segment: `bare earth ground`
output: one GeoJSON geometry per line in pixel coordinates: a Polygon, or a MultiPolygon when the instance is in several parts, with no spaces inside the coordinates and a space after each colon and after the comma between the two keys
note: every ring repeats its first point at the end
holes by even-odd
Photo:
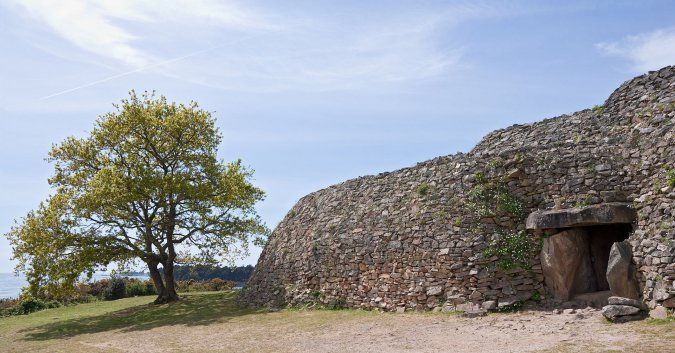
{"type": "Polygon", "coordinates": [[[675,352],[675,321],[645,321],[622,324],[607,324],[598,311],[584,310],[574,314],[555,314],[545,311],[529,311],[507,314],[492,314],[486,317],[470,319],[453,314],[437,313],[382,313],[353,310],[331,311],[326,310],[265,312],[239,309],[233,303],[234,292],[192,294],[179,303],[161,306],[149,305],[150,297],[129,298],[112,302],[101,302],[48,310],[25,316],[0,319],[0,351],[15,352],[346,352],[635,352],[675,352]]]}

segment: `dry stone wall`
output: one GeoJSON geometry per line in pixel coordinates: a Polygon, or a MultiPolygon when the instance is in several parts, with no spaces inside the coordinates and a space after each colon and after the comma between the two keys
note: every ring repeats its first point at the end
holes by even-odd
{"type": "MultiPolygon", "coordinates": [[[[637,212],[637,221],[628,240],[632,248],[643,300],[653,306],[674,301],[675,211],[675,154],[675,67],[671,66],[633,79],[620,86],[602,106],[525,125],[516,125],[490,133],[469,153],[439,157],[401,170],[353,179],[307,195],[296,204],[274,230],[241,297],[247,304],[273,306],[316,303],[357,308],[389,310],[419,310],[439,307],[454,308],[464,303],[509,305],[519,300],[550,296],[544,284],[538,249],[528,252],[524,265],[506,270],[499,264],[500,256],[487,250],[505,236],[504,229],[513,234],[526,231],[522,214],[559,207],[576,207],[607,202],[630,202],[637,212]],[[496,205],[482,205],[497,212],[481,212],[474,202],[484,185],[497,185],[523,209],[504,213],[496,205]]],[[[530,232],[526,236],[536,245],[541,234],[530,232]]],[[[496,203],[503,201],[502,196],[490,200],[496,203]]]]}

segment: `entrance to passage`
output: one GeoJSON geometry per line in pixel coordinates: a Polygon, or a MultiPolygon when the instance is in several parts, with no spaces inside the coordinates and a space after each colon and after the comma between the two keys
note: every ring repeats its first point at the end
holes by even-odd
{"type": "Polygon", "coordinates": [[[601,305],[610,295],[610,282],[607,277],[608,265],[613,244],[627,240],[632,230],[632,225],[635,215],[633,210],[622,204],[604,204],[578,209],[556,210],[534,212],[527,220],[528,229],[538,229],[551,236],[544,236],[541,258],[542,269],[546,286],[555,299],[564,301],[573,300],[585,301],[596,306],[601,305]]]}

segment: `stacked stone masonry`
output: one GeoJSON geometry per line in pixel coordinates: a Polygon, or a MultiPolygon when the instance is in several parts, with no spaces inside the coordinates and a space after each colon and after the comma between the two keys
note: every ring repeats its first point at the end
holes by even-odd
{"type": "MultiPolygon", "coordinates": [[[[506,224],[525,231],[525,221],[507,215],[480,217],[467,206],[468,196],[480,175],[489,180],[503,180],[510,194],[521,200],[527,214],[535,211],[616,202],[628,203],[638,214],[629,238],[643,302],[652,306],[675,301],[675,190],[669,182],[675,171],[675,67],[671,66],[635,78],[621,85],[602,106],[530,124],[516,125],[490,133],[470,152],[436,158],[401,170],[353,179],[307,195],[294,206],[272,233],[240,298],[250,305],[277,306],[313,303],[379,310],[425,310],[443,306],[454,307],[467,303],[497,302],[500,306],[535,297],[548,298],[550,294],[545,285],[538,252],[532,254],[529,266],[504,271],[495,266],[496,257],[486,258],[485,249],[500,236],[495,230],[506,224]]],[[[531,238],[542,237],[541,232],[528,231],[531,238]]]]}

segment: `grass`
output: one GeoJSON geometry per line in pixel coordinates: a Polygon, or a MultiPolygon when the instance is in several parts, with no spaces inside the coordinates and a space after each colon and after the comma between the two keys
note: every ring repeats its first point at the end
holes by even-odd
{"type": "Polygon", "coordinates": [[[9,331],[19,329],[25,336],[26,340],[45,340],[66,338],[85,334],[116,330],[120,329],[124,331],[147,330],[167,324],[192,326],[205,325],[234,316],[249,314],[255,311],[238,308],[233,299],[235,295],[234,291],[222,292],[186,293],[185,299],[180,302],[162,305],[151,304],[155,297],[149,296],[129,298],[112,301],[102,301],[46,310],[28,315],[10,317],[5,320],[0,321],[0,336],[9,331]]]}
{"type": "MultiPolygon", "coordinates": [[[[241,308],[235,303],[236,291],[225,292],[200,292],[184,293],[184,298],[179,302],[160,305],[151,304],[155,296],[146,296],[121,299],[113,301],[102,301],[44,310],[32,314],[0,318],[0,351],[19,352],[42,352],[109,351],[105,349],[83,348],[80,341],[97,341],[99,337],[126,335],[148,336],[150,332],[168,330],[174,332],[197,332],[214,324],[232,324],[254,328],[250,330],[252,334],[274,322],[276,327],[292,323],[292,331],[309,330],[319,328],[336,320],[346,320],[374,314],[358,310],[343,310],[339,311],[321,310],[308,311],[298,310],[287,310],[271,313],[266,310],[241,308]],[[11,342],[8,348],[3,342],[11,342]]],[[[180,334],[175,334],[170,340],[180,340],[180,334]]]]}
{"type": "MultiPolygon", "coordinates": [[[[315,310],[289,309],[276,312],[238,307],[235,302],[237,291],[185,293],[183,301],[161,305],[150,304],[155,297],[149,296],[90,303],[45,310],[27,315],[0,318],[0,352],[118,352],[122,351],[145,352],[202,352],[207,351],[230,352],[331,351],[357,351],[368,346],[371,351],[387,351],[397,347],[413,350],[428,340],[445,340],[438,347],[443,347],[479,329],[487,327],[484,321],[473,321],[457,317],[458,312],[445,313],[419,312],[400,314],[358,310],[315,310]],[[458,329],[468,329],[462,334],[458,329]]],[[[647,321],[633,324],[632,328],[651,341],[649,345],[630,347],[637,352],[663,351],[664,345],[673,340],[674,322],[647,321]]],[[[514,314],[493,314],[491,319],[501,323],[512,322],[514,314]]],[[[562,343],[550,352],[578,352],[578,347],[562,343]]],[[[603,326],[610,330],[621,329],[622,325],[603,326]]]]}

